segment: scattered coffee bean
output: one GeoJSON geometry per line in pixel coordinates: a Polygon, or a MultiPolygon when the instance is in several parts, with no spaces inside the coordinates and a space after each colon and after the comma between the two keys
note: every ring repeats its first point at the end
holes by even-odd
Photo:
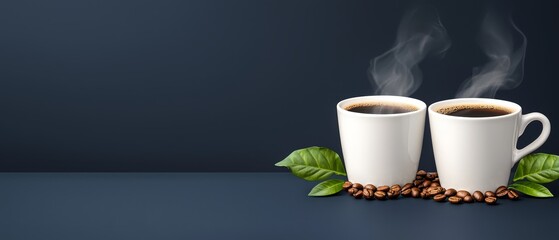
{"type": "Polygon", "coordinates": [[[508,192],[510,192],[506,189],[501,189],[501,190],[496,192],[496,196],[499,198],[504,198],[508,197],[508,192]]]}
{"type": "Polygon", "coordinates": [[[416,176],[415,179],[418,180],[422,180],[425,178],[422,176],[416,176]]]}
{"type": "Polygon", "coordinates": [[[412,189],[410,188],[403,190],[401,193],[402,196],[405,197],[410,197],[412,193],[412,189]]]}
{"type": "Polygon", "coordinates": [[[421,184],[422,184],[424,180],[414,180],[413,183],[414,186],[421,186],[421,184]]]}
{"type": "Polygon", "coordinates": [[[387,186],[385,185],[381,186],[380,185],[377,189],[377,191],[378,191],[386,192],[391,189],[387,186]]]}
{"type": "Polygon", "coordinates": [[[439,202],[444,202],[446,200],[446,196],[443,194],[438,194],[434,196],[433,199],[434,201],[439,202]]]}
{"type": "Polygon", "coordinates": [[[412,191],[411,194],[413,198],[417,198],[420,197],[420,192],[419,188],[415,187],[414,187],[410,190],[412,191]]]}
{"type": "Polygon", "coordinates": [[[365,188],[364,190],[363,188],[363,197],[366,199],[373,199],[374,195],[374,191],[370,189],[365,188]]]}
{"type": "Polygon", "coordinates": [[[357,199],[359,199],[363,197],[363,192],[362,190],[358,190],[357,192],[352,195],[357,199]]]}
{"type": "Polygon", "coordinates": [[[425,177],[430,180],[433,180],[434,179],[438,176],[436,172],[431,172],[427,173],[425,177]]]}
{"type": "Polygon", "coordinates": [[[388,190],[387,197],[389,199],[397,199],[399,197],[400,193],[399,191],[394,191],[390,190],[389,192],[388,190]]]}
{"type": "Polygon", "coordinates": [[[434,179],[433,182],[440,182],[438,177],[434,179]]]}
{"type": "Polygon", "coordinates": [[[423,192],[420,192],[420,197],[424,199],[427,199],[428,197],[426,192],[425,191],[421,191],[423,192]]]}
{"type": "Polygon", "coordinates": [[[464,190],[461,190],[457,192],[456,195],[457,197],[462,198],[467,197],[465,196],[470,196],[470,193],[469,192],[464,190]]]}
{"type": "Polygon", "coordinates": [[[440,186],[440,183],[436,182],[432,182],[430,186],[432,187],[433,186],[440,186]]]}
{"type": "Polygon", "coordinates": [[[427,172],[423,170],[418,170],[420,171],[417,171],[416,175],[418,176],[422,176],[423,177],[427,175],[427,172]]]}
{"type": "Polygon", "coordinates": [[[346,190],[352,187],[352,183],[348,181],[345,181],[343,185],[342,186],[344,190],[346,190]]]}
{"type": "Polygon", "coordinates": [[[363,185],[359,183],[355,183],[351,186],[354,187],[352,188],[363,189],[363,185]]]}
{"type": "Polygon", "coordinates": [[[412,183],[407,183],[402,187],[402,191],[409,189],[410,189],[414,186],[413,185],[412,183]]]}
{"type": "Polygon", "coordinates": [[[375,186],[371,184],[368,184],[363,188],[368,189],[369,189],[373,191],[373,192],[376,191],[376,187],[375,186]]]}
{"type": "Polygon", "coordinates": [[[434,196],[438,194],[444,193],[443,188],[439,186],[432,186],[427,189],[427,193],[431,196],[434,196]]]}
{"type": "Polygon", "coordinates": [[[446,190],[444,194],[445,194],[445,196],[449,197],[453,196],[457,194],[457,191],[455,189],[451,188],[450,188],[446,190]]]}
{"type": "Polygon", "coordinates": [[[462,202],[462,198],[455,196],[450,196],[448,199],[448,201],[452,203],[453,204],[460,204],[462,202]]]}
{"type": "Polygon", "coordinates": [[[469,195],[468,195],[464,197],[463,200],[465,203],[473,203],[474,201],[473,197],[469,195]]]}
{"type": "Polygon", "coordinates": [[[484,201],[484,197],[483,193],[479,191],[475,191],[473,194],[474,199],[478,202],[482,202],[484,201]]]}
{"type": "Polygon", "coordinates": [[[429,191],[428,193],[427,188],[423,188],[425,189],[422,189],[422,193],[424,193],[422,196],[423,199],[429,199],[434,195],[429,194],[429,191]]]}
{"type": "Polygon", "coordinates": [[[496,189],[495,193],[501,192],[501,191],[509,189],[505,186],[500,186],[496,189]]]}
{"type": "Polygon", "coordinates": [[[429,180],[425,180],[422,184],[423,187],[426,188],[430,186],[432,182],[429,180]]]}
{"type": "Polygon", "coordinates": [[[356,188],[350,188],[349,190],[348,188],[348,192],[351,196],[352,195],[358,191],[358,189],[356,188]]]}
{"type": "Polygon", "coordinates": [[[386,193],[382,191],[377,191],[374,193],[374,197],[379,200],[385,200],[386,198],[386,193]]]}
{"type": "Polygon", "coordinates": [[[486,191],[485,194],[486,199],[488,197],[495,197],[496,196],[494,192],[490,191],[486,191]]]}
{"type": "Polygon", "coordinates": [[[493,196],[488,196],[490,197],[486,197],[484,201],[486,201],[484,202],[490,205],[496,204],[497,198],[493,196]]]}
{"type": "Polygon", "coordinates": [[[519,194],[514,190],[510,189],[508,191],[508,198],[512,200],[515,200],[519,198],[519,194]]]}

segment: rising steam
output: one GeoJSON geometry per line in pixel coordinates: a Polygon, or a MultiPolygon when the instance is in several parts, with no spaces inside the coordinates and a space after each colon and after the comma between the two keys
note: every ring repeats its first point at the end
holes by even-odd
{"type": "Polygon", "coordinates": [[[372,60],[368,69],[369,78],[375,90],[375,94],[390,95],[409,96],[417,90],[421,83],[422,79],[422,75],[418,65],[428,54],[443,54],[450,46],[450,40],[443,25],[434,11],[426,11],[426,9],[413,9],[405,14],[399,26],[396,42],[394,47],[388,51],[372,60]]]}
{"type": "Polygon", "coordinates": [[[515,26],[511,18],[501,17],[491,13],[485,16],[482,25],[479,40],[481,48],[487,56],[489,60],[483,67],[474,68],[473,76],[464,82],[457,93],[456,97],[481,97],[494,98],[497,91],[501,89],[511,89],[516,87],[522,82],[524,67],[524,60],[527,43],[526,36],[515,26]],[[520,44],[516,49],[513,40],[513,30],[518,33],[522,40],[520,44]]]}

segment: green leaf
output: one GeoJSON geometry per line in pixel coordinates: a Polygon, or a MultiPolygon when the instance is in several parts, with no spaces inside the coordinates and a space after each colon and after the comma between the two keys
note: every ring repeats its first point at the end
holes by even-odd
{"type": "Polygon", "coordinates": [[[285,167],[289,168],[294,175],[309,181],[319,180],[323,180],[334,174],[344,176],[346,176],[345,170],[342,161],[337,153],[327,148],[321,147],[310,147],[308,148],[300,149],[293,152],[283,160],[275,164],[275,166],[285,167]]]}
{"type": "Polygon", "coordinates": [[[339,179],[331,179],[322,182],[318,184],[309,192],[308,196],[325,196],[332,195],[337,193],[343,189],[342,185],[343,185],[344,181],[339,179]]]}
{"type": "Polygon", "coordinates": [[[522,158],[516,170],[514,177],[514,181],[525,179],[537,183],[548,183],[553,181],[559,179],[559,156],[555,155],[548,154],[542,153],[534,153],[526,156],[522,158]]]}
{"type": "Polygon", "coordinates": [[[526,181],[519,181],[521,182],[516,182],[510,185],[509,188],[516,190],[525,194],[528,195],[535,197],[553,197],[553,194],[545,187],[544,186],[537,183],[526,181]]]}

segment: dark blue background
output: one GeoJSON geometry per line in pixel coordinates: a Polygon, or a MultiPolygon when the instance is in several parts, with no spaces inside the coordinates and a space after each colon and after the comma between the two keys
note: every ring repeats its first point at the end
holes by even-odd
{"type": "MultiPolygon", "coordinates": [[[[272,165],[295,149],[313,145],[325,146],[340,151],[336,120],[335,103],[344,98],[373,93],[366,75],[369,60],[391,48],[400,19],[409,1],[330,1],[202,0],[198,1],[78,0],[29,1],[0,2],[0,171],[284,171],[272,165]]],[[[517,89],[499,92],[497,97],[519,103],[526,112],[538,111],[547,115],[555,127],[559,122],[559,113],[554,106],[559,35],[557,31],[558,18],[552,1],[508,1],[515,22],[528,38],[524,82],[517,89]]],[[[453,97],[461,82],[471,75],[472,68],[483,64],[486,60],[475,39],[486,4],[482,1],[437,1],[432,4],[438,9],[443,23],[448,30],[453,45],[444,59],[431,59],[421,64],[425,82],[414,95],[428,104],[453,97]]],[[[421,168],[434,169],[429,132],[427,128],[421,168]]],[[[559,132],[553,130],[549,140],[539,151],[558,153],[559,132]]],[[[539,125],[529,127],[521,142],[531,141],[539,131],[539,125]]]]}

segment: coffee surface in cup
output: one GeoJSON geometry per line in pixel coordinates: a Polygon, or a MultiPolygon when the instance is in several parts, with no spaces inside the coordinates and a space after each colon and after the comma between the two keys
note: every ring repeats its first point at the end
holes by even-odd
{"type": "Polygon", "coordinates": [[[419,109],[415,107],[410,105],[395,103],[357,103],[346,107],[343,109],[353,112],[371,114],[394,114],[410,112],[418,110],[419,109]]]}
{"type": "Polygon", "coordinates": [[[512,113],[512,110],[506,108],[501,106],[492,105],[476,104],[462,104],[464,105],[459,105],[442,108],[437,111],[438,112],[446,115],[464,117],[492,117],[506,115],[512,113]]]}

